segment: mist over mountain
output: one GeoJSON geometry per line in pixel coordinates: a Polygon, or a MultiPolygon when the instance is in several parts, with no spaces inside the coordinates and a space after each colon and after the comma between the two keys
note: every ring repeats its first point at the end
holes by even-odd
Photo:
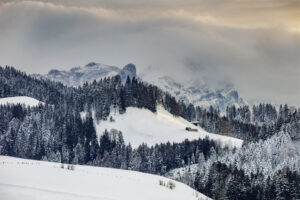
{"type": "Polygon", "coordinates": [[[163,76],[154,81],[153,83],[158,86],[164,90],[169,92],[179,100],[187,104],[191,103],[197,106],[208,108],[212,106],[215,108],[219,108],[221,112],[225,113],[227,107],[234,105],[238,107],[243,105],[247,105],[247,103],[244,99],[240,97],[238,93],[233,87],[226,85],[224,87],[216,89],[211,89],[206,83],[200,82],[192,82],[180,83],[176,81],[171,77],[163,76]]]}
{"type": "Polygon", "coordinates": [[[211,88],[201,78],[197,81],[191,81],[182,83],[169,76],[159,74],[155,76],[153,76],[151,71],[147,71],[148,74],[140,73],[140,76],[137,75],[137,67],[131,63],[126,65],[122,68],[94,62],[91,62],[86,65],[72,68],[68,71],[50,70],[46,75],[33,74],[34,77],[45,78],[55,81],[59,81],[68,86],[80,86],[87,82],[88,83],[102,79],[106,77],[111,77],[119,74],[124,84],[128,75],[131,79],[134,77],[157,86],[166,91],[177,98],[177,100],[182,101],[186,104],[192,103],[196,106],[201,106],[205,108],[212,106],[216,108],[218,107],[222,113],[225,113],[226,107],[234,105],[237,106],[247,105],[247,102],[239,96],[238,92],[231,86],[227,84],[216,89],[211,88]]]}

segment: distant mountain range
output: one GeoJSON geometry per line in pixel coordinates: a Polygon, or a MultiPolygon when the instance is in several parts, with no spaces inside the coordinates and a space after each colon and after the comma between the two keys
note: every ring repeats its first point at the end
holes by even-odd
{"type": "Polygon", "coordinates": [[[131,78],[136,76],[136,69],[135,65],[131,64],[128,64],[121,69],[115,66],[111,66],[103,64],[91,62],[86,65],[82,67],[81,66],[72,68],[68,71],[62,71],[54,69],[49,71],[48,74],[42,75],[38,74],[34,74],[31,76],[42,78],[46,78],[54,81],[58,81],[61,82],[66,85],[71,86],[78,86],[82,85],[86,82],[91,82],[95,80],[99,80],[105,77],[110,77],[118,75],[122,76],[121,77],[123,82],[125,82],[128,75],[131,78]]]}
{"type": "Polygon", "coordinates": [[[76,87],[82,85],[86,82],[91,82],[95,80],[99,80],[105,77],[111,77],[116,75],[120,75],[124,84],[128,75],[130,78],[134,77],[158,86],[163,90],[168,92],[179,100],[181,100],[187,103],[191,103],[197,106],[201,106],[208,108],[209,106],[218,107],[220,108],[221,112],[225,113],[227,105],[228,106],[234,105],[239,106],[247,104],[247,102],[240,97],[237,91],[233,88],[227,85],[220,89],[212,89],[208,87],[205,83],[201,82],[190,82],[183,84],[176,81],[172,78],[167,76],[158,76],[157,78],[147,79],[143,77],[141,78],[137,76],[137,72],[136,68],[134,64],[128,64],[122,68],[108,65],[92,62],[84,66],[74,67],[68,71],[50,70],[48,74],[42,75],[38,74],[34,74],[31,76],[42,78],[46,78],[55,81],[59,81],[66,85],[76,87]]]}
{"type": "Polygon", "coordinates": [[[247,102],[241,98],[236,90],[231,87],[227,85],[222,88],[218,89],[212,89],[208,87],[205,83],[197,82],[187,82],[183,84],[176,81],[172,77],[163,76],[165,77],[160,77],[152,83],[158,86],[163,90],[167,91],[178,99],[183,101],[186,103],[191,103],[197,106],[202,106],[206,108],[211,106],[215,107],[219,107],[221,112],[225,113],[227,105],[228,106],[234,105],[239,106],[247,104],[247,102]]]}

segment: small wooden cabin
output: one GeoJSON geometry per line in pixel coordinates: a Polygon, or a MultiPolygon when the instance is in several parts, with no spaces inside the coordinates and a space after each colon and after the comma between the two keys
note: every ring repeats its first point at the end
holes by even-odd
{"type": "Polygon", "coordinates": [[[187,126],[185,130],[191,132],[198,132],[198,129],[195,129],[188,127],[187,126]]]}

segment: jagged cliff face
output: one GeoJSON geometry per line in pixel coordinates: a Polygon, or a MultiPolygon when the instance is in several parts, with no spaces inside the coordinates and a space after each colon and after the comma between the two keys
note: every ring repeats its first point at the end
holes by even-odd
{"type": "Polygon", "coordinates": [[[181,100],[187,103],[191,103],[197,106],[202,106],[206,108],[211,106],[220,108],[221,112],[225,113],[227,106],[236,105],[238,106],[247,104],[243,99],[239,97],[238,92],[229,86],[225,86],[219,89],[213,89],[209,88],[206,84],[200,81],[196,82],[190,82],[183,84],[176,81],[170,77],[162,76],[158,76],[149,80],[143,77],[141,78],[137,77],[137,70],[135,65],[130,63],[122,68],[108,65],[92,62],[84,66],[79,67],[75,67],[68,71],[50,70],[48,74],[44,75],[35,74],[32,76],[43,78],[47,78],[54,81],[59,81],[66,85],[78,87],[76,86],[82,85],[86,82],[91,82],[95,80],[99,80],[105,77],[111,77],[116,75],[120,75],[123,84],[128,76],[131,78],[135,77],[140,80],[148,82],[158,86],[163,90],[168,92],[179,100],[181,100]]]}
{"type": "Polygon", "coordinates": [[[163,76],[152,82],[162,89],[169,92],[179,100],[181,100],[187,103],[191,103],[197,106],[202,106],[206,108],[211,106],[215,107],[219,107],[221,112],[225,113],[227,105],[228,106],[234,105],[239,106],[247,104],[247,102],[241,98],[239,96],[238,92],[234,88],[224,84],[224,87],[217,89],[212,89],[208,87],[205,83],[200,82],[188,82],[184,84],[177,82],[170,77],[163,76]]]}
{"type": "Polygon", "coordinates": [[[136,69],[135,65],[130,63],[131,64],[127,64],[126,67],[125,65],[121,71],[121,76],[122,80],[126,80],[127,76],[128,76],[132,79],[134,77],[136,77],[136,69]]]}

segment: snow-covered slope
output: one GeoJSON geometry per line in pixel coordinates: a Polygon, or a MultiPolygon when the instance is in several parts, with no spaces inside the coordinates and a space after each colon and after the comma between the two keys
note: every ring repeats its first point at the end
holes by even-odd
{"type": "Polygon", "coordinates": [[[83,200],[93,199],[102,200],[196,200],[208,198],[184,184],[174,181],[176,187],[172,190],[159,184],[160,179],[166,183],[171,180],[158,176],[138,172],[115,169],[85,166],[76,166],[74,171],[61,168],[61,164],[41,161],[35,161],[10,157],[0,156],[0,196],[1,200],[32,200],[36,199],[43,200],[70,200],[74,200],[78,199],[83,200]]]}
{"type": "Polygon", "coordinates": [[[71,86],[77,86],[82,85],[86,82],[91,82],[95,80],[99,80],[105,77],[110,77],[118,75],[120,75],[124,83],[127,77],[128,76],[132,77],[131,78],[136,76],[136,69],[134,65],[133,64],[129,64],[123,67],[122,69],[114,66],[105,65],[105,64],[91,62],[91,63],[88,64],[84,66],[75,67],[71,69],[68,71],[50,70],[48,74],[44,75],[34,74],[31,76],[42,78],[46,78],[54,81],[58,81],[61,82],[66,85],[71,86]]]}
{"type": "Polygon", "coordinates": [[[0,98],[0,105],[13,104],[25,104],[27,106],[38,106],[41,102],[41,104],[45,104],[44,103],[38,100],[31,97],[23,96],[18,96],[14,97],[10,97],[4,98],[0,98]]]}
{"type": "Polygon", "coordinates": [[[143,143],[147,143],[149,145],[153,145],[161,143],[172,142],[181,142],[187,139],[191,140],[200,138],[204,138],[207,136],[211,139],[218,141],[222,144],[225,145],[225,144],[234,147],[240,147],[243,141],[239,139],[231,137],[225,136],[209,133],[199,127],[195,126],[181,117],[175,117],[160,106],[158,106],[157,113],[153,113],[146,109],[140,109],[131,107],[127,108],[126,113],[120,114],[117,112],[111,112],[111,116],[116,121],[112,122],[109,120],[105,121],[95,122],[96,130],[98,135],[103,134],[104,130],[116,129],[122,131],[124,138],[125,142],[129,143],[130,142],[133,147],[137,147],[139,145],[143,143]],[[185,130],[186,126],[187,127],[198,129],[198,132],[190,132],[185,130]]]}

